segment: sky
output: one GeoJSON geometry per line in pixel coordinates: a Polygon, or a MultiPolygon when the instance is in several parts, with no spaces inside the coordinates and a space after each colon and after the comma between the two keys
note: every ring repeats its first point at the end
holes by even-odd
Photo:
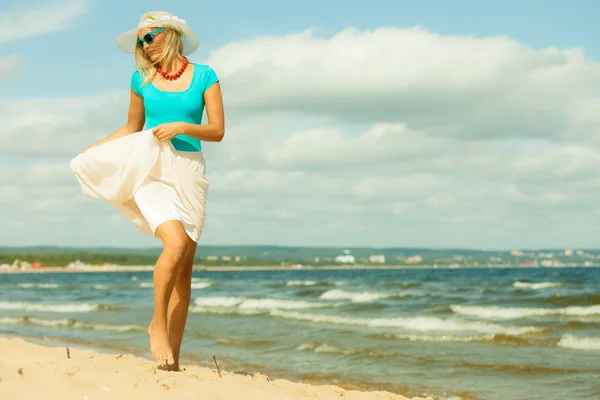
{"type": "Polygon", "coordinates": [[[212,66],[221,80],[226,118],[226,133],[223,142],[203,144],[210,187],[205,228],[200,245],[259,245],[466,248],[479,249],[600,248],[600,52],[597,1],[398,1],[266,1],[177,2],[167,10],[163,1],[10,0],[0,3],[0,205],[0,246],[155,247],[161,242],[141,233],[109,204],[83,196],[68,162],[87,146],[112,133],[126,122],[130,76],[136,66],[132,57],[115,46],[116,35],[134,27],[145,11],[165,10],[186,20],[200,38],[200,48],[188,58],[193,62],[212,66]]]}

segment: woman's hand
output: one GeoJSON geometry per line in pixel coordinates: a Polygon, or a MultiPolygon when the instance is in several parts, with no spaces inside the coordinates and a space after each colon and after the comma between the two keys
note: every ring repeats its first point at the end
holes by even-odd
{"type": "Polygon", "coordinates": [[[175,122],[171,123],[167,123],[159,125],[153,128],[152,131],[155,137],[161,141],[169,140],[174,137],[178,135],[183,133],[184,129],[183,123],[179,122],[175,122]]]}

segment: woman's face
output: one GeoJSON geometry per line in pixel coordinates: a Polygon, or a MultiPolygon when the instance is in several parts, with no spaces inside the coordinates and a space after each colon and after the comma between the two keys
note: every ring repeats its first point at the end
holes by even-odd
{"type": "Polygon", "coordinates": [[[138,30],[138,44],[153,62],[157,61],[162,53],[164,42],[164,34],[161,32],[155,32],[161,28],[154,27],[152,28],[146,28],[138,30]]]}

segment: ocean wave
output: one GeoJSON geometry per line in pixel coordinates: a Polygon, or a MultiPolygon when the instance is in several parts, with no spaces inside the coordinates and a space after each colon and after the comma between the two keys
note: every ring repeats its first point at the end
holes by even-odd
{"type": "Polygon", "coordinates": [[[191,285],[191,289],[204,289],[212,286],[212,283],[208,282],[192,282],[191,285]]]}
{"type": "Polygon", "coordinates": [[[21,283],[17,285],[17,287],[22,288],[30,288],[49,289],[56,289],[60,287],[60,285],[52,283],[21,283]]]}
{"type": "Polygon", "coordinates": [[[397,281],[393,282],[386,282],[381,286],[386,287],[395,287],[408,288],[421,287],[423,284],[419,282],[400,282],[397,281]]]}
{"type": "Polygon", "coordinates": [[[96,290],[107,290],[115,288],[119,288],[119,286],[114,286],[102,284],[96,284],[92,285],[92,288],[96,290]]]}
{"type": "Polygon", "coordinates": [[[275,342],[268,340],[258,340],[238,339],[219,337],[213,337],[218,344],[228,345],[252,347],[261,347],[272,346],[275,342]]]}
{"type": "Polygon", "coordinates": [[[582,369],[558,368],[546,365],[524,364],[508,364],[494,363],[488,364],[471,362],[464,360],[460,362],[461,366],[472,368],[478,370],[490,370],[499,372],[500,371],[505,373],[516,374],[519,376],[527,375],[550,374],[564,374],[583,373],[588,372],[588,370],[582,369]]]}
{"type": "Polygon", "coordinates": [[[306,280],[289,280],[291,281],[287,281],[286,284],[288,286],[311,286],[319,284],[319,282],[318,281],[306,280]]]}
{"type": "Polygon", "coordinates": [[[0,317],[0,324],[7,325],[33,325],[49,327],[67,327],[77,329],[97,330],[121,332],[138,331],[143,331],[147,330],[143,326],[135,325],[112,325],[84,322],[71,319],[60,319],[56,320],[33,317],[0,317]]]}
{"type": "Polygon", "coordinates": [[[436,317],[401,317],[379,318],[357,318],[332,315],[318,314],[309,314],[279,310],[273,310],[269,313],[273,316],[282,318],[316,323],[320,323],[338,325],[353,325],[377,328],[398,328],[407,330],[433,332],[431,331],[444,332],[473,332],[495,334],[518,335],[541,332],[543,328],[531,326],[504,326],[496,324],[474,321],[470,321],[455,319],[444,319],[436,317]]]}
{"type": "Polygon", "coordinates": [[[600,304],[600,294],[581,292],[576,293],[578,294],[567,294],[563,293],[559,294],[554,294],[540,299],[543,304],[551,305],[560,307],[564,307],[573,305],[580,306],[595,305],[600,304]]]}
{"type": "Polygon", "coordinates": [[[89,304],[85,303],[81,304],[59,304],[37,303],[7,302],[0,302],[0,310],[14,310],[35,311],[39,311],[63,313],[91,312],[102,308],[102,305],[98,304],[89,304]]]}
{"type": "Polygon", "coordinates": [[[572,334],[567,333],[562,336],[557,345],[560,347],[573,349],[588,350],[600,350],[600,337],[596,338],[584,337],[576,336],[572,334]]]}
{"type": "Polygon", "coordinates": [[[338,303],[319,303],[303,301],[281,299],[261,298],[225,297],[218,297],[197,297],[194,301],[195,307],[190,310],[193,312],[199,312],[220,313],[229,314],[233,313],[244,314],[257,314],[267,312],[273,310],[286,310],[309,309],[331,307],[342,305],[338,303]]]}
{"type": "Polygon", "coordinates": [[[394,353],[386,352],[380,352],[369,349],[348,349],[333,345],[324,343],[320,344],[310,342],[312,343],[304,343],[298,346],[296,350],[300,351],[304,351],[309,350],[316,354],[350,355],[365,356],[371,358],[388,358],[396,355],[394,353]]]}
{"type": "Polygon", "coordinates": [[[533,283],[521,281],[517,281],[513,283],[513,287],[519,289],[524,289],[537,290],[542,289],[553,288],[563,286],[563,283],[557,282],[549,282],[533,283]]]}
{"type": "Polygon", "coordinates": [[[457,314],[489,319],[515,319],[550,316],[557,316],[555,315],[578,317],[600,316],[600,305],[590,306],[573,306],[561,308],[519,308],[513,307],[483,306],[473,306],[451,305],[450,309],[457,314]]]}
{"type": "Polygon", "coordinates": [[[501,333],[495,333],[476,335],[450,335],[446,334],[438,335],[400,334],[395,334],[388,333],[377,336],[382,336],[388,339],[419,342],[434,343],[462,343],[477,342],[490,343],[498,345],[527,345],[531,344],[546,345],[555,345],[557,340],[549,339],[541,339],[529,336],[512,335],[501,333]]]}
{"type": "Polygon", "coordinates": [[[379,300],[386,298],[395,297],[406,297],[409,295],[406,293],[394,294],[389,293],[375,292],[350,292],[338,289],[334,289],[326,292],[321,295],[319,299],[328,300],[349,300],[356,303],[371,302],[379,300]]]}
{"type": "Polygon", "coordinates": [[[406,341],[424,342],[443,343],[462,343],[471,342],[488,341],[494,338],[495,334],[490,334],[474,336],[467,336],[445,335],[418,335],[414,334],[408,335],[404,334],[388,334],[390,333],[382,335],[386,338],[390,339],[394,339],[406,341]]]}
{"type": "MultiPolygon", "coordinates": [[[[207,280],[198,278],[192,278],[191,289],[204,289],[212,286],[214,284],[213,283],[207,280]]],[[[153,282],[141,282],[139,285],[140,288],[153,288],[153,282]]]]}

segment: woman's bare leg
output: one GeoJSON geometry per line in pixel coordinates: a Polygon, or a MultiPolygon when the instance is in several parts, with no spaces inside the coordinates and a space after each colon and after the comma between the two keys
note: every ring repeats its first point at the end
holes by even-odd
{"type": "Polygon", "coordinates": [[[163,243],[163,250],[157,261],[154,271],[153,279],[154,293],[154,314],[148,330],[150,338],[150,346],[154,359],[161,363],[172,365],[174,362],[173,352],[170,345],[167,329],[167,317],[168,303],[175,285],[177,273],[186,252],[188,243],[187,239],[188,237],[182,224],[180,221],[167,221],[158,226],[156,231],[163,243]]]}
{"type": "Polygon", "coordinates": [[[193,267],[197,244],[188,237],[187,249],[178,272],[173,292],[169,301],[168,314],[168,330],[170,345],[173,352],[174,362],[172,370],[179,371],[180,350],[184,333],[191,297],[191,287],[193,267]]]}

